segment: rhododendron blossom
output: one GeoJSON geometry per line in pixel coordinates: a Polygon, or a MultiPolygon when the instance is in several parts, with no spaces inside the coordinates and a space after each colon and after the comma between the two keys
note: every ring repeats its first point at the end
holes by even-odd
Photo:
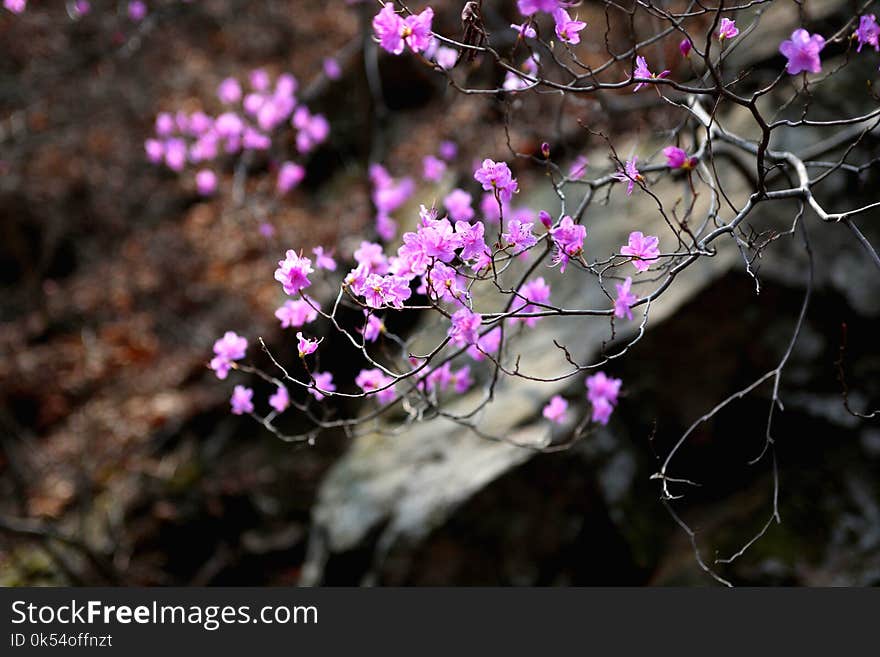
{"type": "Polygon", "coordinates": [[[518,192],[518,184],[516,180],[512,175],[511,170],[505,162],[501,162],[497,163],[490,159],[484,159],[481,165],[474,173],[475,180],[481,184],[484,190],[498,194],[502,201],[510,201],[513,194],[518,192]]]}
{"type": "Polygon", "coordinates": [[[821,72],[821,63],[819,54],[825,45],[825,40],[821,35],[815,34],[811,35],[807,30],[801,28],[794,31],[789,40],[784,41],[780,44],[779,51],[788,59],[786,70],[789,74],[794,75],[804,71],[815,73],[821,72]]]}
{"type": "Polygon", "coordinates": [[[240,385],[236,385],[230,399],[231,412],[236,415],[241,415],[254,412],[254,407],[252,401],[254,393],[253,389],[240,385]]]}
{"type": "Polygon", "coordinates": [[[592,420],[603,425],[607,424],[611,414],[618,401],[618,397],[622,383],[620,379],[609,378],[605,373],[600,371],[586,379],[585,383],[587,387],[587,397],[593,406],[592,420]]]}
{"type": "Polygon", "coordinates": [[[726,18],[721,18],[719,27],[717,33],[717,38],[722,41],[736,37],[739,34],[739,30],[736,26],[735,21],[724,17],[726,18]]]}
{"type": "Polygon", "coordinates": [[[269,399],[269,405],[278,413],[284,412],[290,404],[289,394],[286,387],[279,385],[274,394],[269,399]]]}
{"type": "Polygon", "coordinates": [[[587,23],[582,21],[572,20],[568,12],[564,8],[559,8],[553,11],[553,16],[555,23],[555,31],[558,38],[562,41],[572,45],[576,45],[580,43],[580,37],[579,32],[587,27],[587,23]]]}
{"type": "MultiPolygon", "coordinates": [[[[542,309],[533,303],[545,304],[549,301],[551,293],[551,289],[542,276],[525,283],[519,291],[519,296],[527,302],[518,312],[525,314],[536,313],[542,309]]],[[[526,317],[517,319],[526,325],[531,328],[535,326],[540,318],[538,317],[526,317]]]]}
{"type": "Polygon", "coordinates": [[[307,338],[300,332],[296,332],[296,336],[298,343],[298,352],[300,359],[315,352],[318,347],[319,341],[307,338]]]}
{"type": "Polygon", "coordinates": [[[312,376],[314,383],[314,387],[310,387],[308,391],[317,401],[321,401],[327,396],[323,393],[331,393],[336,391],[336,387],[333,381],[333,377],[332,373],[326,372],[315,372],[312,376]]]}
{"type": "Polygon", "coordinates": [[[529,222],[523,222],[517,219],[511,219],[507,225],[507,231],[500,236],[505,246],[524,250],[533,246],[537,243],[537,239],[532,232],[533,223],[529,222]]]}
{"type": "Polygon", "coordinates": [[[619,169],[614,175],[614,178],[627,184],[626,193],[629,197],[632,193],[636,182],[643,182],[644,178],[637,167],[638,157],[634,156],[626,162],[623,169],[619,169]]]}
{"type": "Polygon", "coordinates": [[[472,345],[477,343],[482,319],[481,315],[473,312],[467,308],[462,308],[454,313],[451,318],[451,325],[449,329],[448,334],[454,344],[460,345],[472,345]]]}
{"type": "Polygon", "coordinates": [[[878,37],[880,37],[880,26],[877,22],[874,14],[860,16],[859,25],[854,34],[858,41],[857,52],[861,52],[862,47],[866,44],[874,47],[875,51],[880,51],[880,43],[878,43],[878,37]]]}
{"type": "Polygon", "coordinates": [[[454,221],[468,221],[474,217],[474,211],[471,205],[472,201],[472,195],[460,189],[455,189],[443,199],[443,203],[450,217],[454,221]]]}
{"type": "Polygon", "coordinates": [[[223,337],[214,342],[213,349],[215,356],[211,361],[210,366],[215,372],[218,378],[222,380],[226,378],[233,362],[244,358],[248,344],[248,340],[232,331],[227,331],[223,337]]]}
{"type": "Polygon", "coordinates": [[[289,295],[295,295],[303,289],[310,286],[311,282],[307,277],[314,272],[311,264],[311,260],[307,258],[298,256],[294,250],[287,250],[285,260],[279,261],[278,268],[275,272],[275,280],[281,282],[285,293],[289,295]]]}
{"type": "Polygon", "coordinates": [[[658,74],[652,73],[648,67],[645,57],[641,56],[636,56],[636,67],[633,73],[633,77],[637,79],[643,80],[637,83],[632,92],[636,92],[650,82],[644,80],[656,80],[665,78],[670,74],[670,70],[665,70],[658,74]]]}
{"type": "Polygon", "coordinates": [[[659,256],[659,238],[655,236],[646,236],[640,231],[635,231],[630,233],[628,240],[628,244],[621,247],[620,254],[633,257],[632,263],[638,272],[642,272],[647,271],[650,267],[652,260],[656,260],[659,256]]]}
{"type": "Polygon", "coordinates": [[[565,215],[557,227],[550,230],[550,234],[556,246],[553,262],[560,265],[560,272],[564,272],[569,260],[579,256],[583,250],[584,241],[586,237],[586,227],[575,223],[571,216],[565,215]]]}
{"type": "Polygon", "coordinates": [[[394,388],[391,384],[395,381],[386,375],[378,368],[361,370],[355,380],[355,384],[366,393],[371,394],[375,394],[379,402],[384,404],[393,400],[396,395],[394,388]]]}
{"type": "Polygon", "coordinates": [[[626,318],[632,321],[633,317],[631,307],[639,298],[631,292],[632,281],[631,277],[627,277],[623,283],[616,284],[617,295],[614,302],[614,315],[618,318],[626,318]]]}
{"type": "Polygon", "coordinates": [[[299,300],[288,300],[279,308],[275,312],[275,317],[280,320],[282,328],[296,327],[297,328],[301,327],[316,320],[318,315],[318,304],[313,300],[297,299],[299,300]]]}
{"type": "Polygon", "coordinates": [[[570,4],[561,0],[518,0],[518,9],[523,15],[530,16],[538,12],[551,13],[561,7],[570,4]]]}
{"type": "Polygon", "coordinates": [[[543,417],[557,424],[562,424],[565,422],[565,418],[568,407],[568,403],[564,398],[559,395],[554,395],[542,410],[543,417]]]}
{"type": "Polygon", "coordinates": [[[384,50],[396,55],[401,54],[407,45],[415,53],[422,52],[430,46],[432,35],[431,31],[433,15],[433,9],[428,7],[419,14],[409,16],[404,19],[395,12],[392,3],[387,3],[375,16],[372,23],[374,33],[379,44],[384,50]]]}

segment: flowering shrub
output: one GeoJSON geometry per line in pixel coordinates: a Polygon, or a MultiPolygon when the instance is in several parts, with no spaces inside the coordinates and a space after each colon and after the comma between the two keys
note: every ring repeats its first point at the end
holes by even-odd
{"type": "MultiPolygon", "coordinates": [[[[726,239],[741,253],[745,269],[761,289],[754,265],[763,250],[782,237],[795,237],[810,258],[805,216],[845,227],[878,267],[880,258],[853,220],[878,207],[877,203],[832,212],[813,190],[827,176],[858,173],[872,164],[847,161],[850,151],[880,124],[880,110],[831,120],[812,119],[810,101],[813,91],[858,58],[870,58],[875,71],[880,29],[873,15],[852,16],[827,36],[800,26],[772,44],[779,59],[775,78],[754,82],[727,66],[739,47],[761,37],[762,11],[747,5],[729,10],[691,6],[675,10],[640,4],[631,10],[633,27],[646,17],[663,25],[647,35],[634,28],[630,48],[614,51],[599,29],[578,18],[578,4],[556,0],[518,0],[519,19],[505,35],[489,34],[482,24],[481,2],[466,3],[464,37],[435,30],[441,9],[380,1],[370,24],[374,44],[389,57],[408,57],[460,93],[517,99],[543,93],[579,101],[588,98],[619,106],[627,99],[672,112],[676,126],[661,133],[661,143],[643,138],[622,158],[606,134],[590,132],[608,151],[608,163],[592,164],[582,153],[556,160],[553,128],[536,118],[541,147],[529,152],[482,152],[474,163],[459,158],[456,143],[447,141],[435,152],[421,152],[419,169],[399,172],[386,162],[372,162],[368,175],[376,231],[349,252],[335,253],[330,247],[292,243],[273,274],[285,299],[273,312],[283,329],[297,329],[289,363],[260,341],[273,367],[265,370],[248,363],[249,340],[231,331],[216,341],[210,367],[221,380],[235,370],[264,379],[273,392],[261,398],[249,387],[233,383],[231,413],[250,416],[284,440],[311,444],[324,429],[352,431],[380,417],[392,424],[441,416],[484,438],[506,440],[477,428],[472,418],[491,401],[500,380],[521,378],[538,383],[570,379],[584,382],[577,394],[553,395],[542,409],[550,445],[554,427],[565,427],[578,438],[609,424],[626,404],[630,384],[605,372],[645,333],[651,308],[673,285],[679,273],[714,255],[726,239]],[[607,323],[612,339],[618,330],[634,335],[634,340],[596,362],[578,363],[566,346],[547,338],[547,350],[557,349],[567,367],[551,376],[535,376],[516,349],[516,337],[549,319],[607,323]],[[626,243],[610,254],[594,248],[589,210],[605,194],[629,202],[650,197],[667,229],[660,235],[640,216],[625,218],[633,224],[626,243]],[[602,290],[603,304],[573,308],[555,299],[550,270],[602,290]],[[432,347],[416,351],[412,337],[392,331],[400,316],[434,316],[441,326],[432,347]],[[794,207],[790,231],[755,235],[746,230],[759,207],[794,207]],[[715,164],[723,154],[747,169],[748,193],[742,203],[728,197],[715,164]],[[359,354],[352,373],[321,370],[325,349],[341,341],[359,354]],[[821,145],[803,155],[785,147],[787,135],[796,130],[822,131],[821,145]],[[557,199],[552,208],[513,204],[548,185],[557,199]],[[494,69],[498,86],[470,86],[468,69],[481,65],[494,69]],[[672,208],[654,191],[662,180],[681,187],[681,198],[672,208]],[[294,435],[283,432],[278,418],[293,413],[309,426],[294,435]],[[732,108],[751,119],[747,129],[728,128],[723,112],[732,108]],[[371,406],[359,415],[339,415],[342,400],[361,399],[371,406]],[[761,99],[784,88],[790,97],[783,107],[766,107],[761,99]],[[439,198],[422,194],[417,179],[439,186],[451,181],[439,198]],[[449,410],[451,400],[465,396],[473,402],[470,411],[449,410]]],[[[246,164],[263,153],[275,168],[277,194],[284,195],[304,180],[304,165],[281,153],[289,135],[301,159],[329,136],[329,122],[296,99],[297,80],[287,73],[274,78],[257,68],[245,84],[230,77],[218,87],[219,112],[161,113],[145,148],[149,161],[179,173],[192,165],[199,194],[212,195],[219,189],[223,160],[246,164]]],[[[686,432],[662,460],[655,476],[666,504],[682,496],[692,482],[673,475],[673,459],[695,428],[737,398],[773,381],[764,457],[774,463],[774,507],[759,537],[778,517],[772,424],[785,364],[801,330],[803,314],[777,367],[711,410],[686,432]]],[[[324,63],[328,79],[339,78],[338,64],[324,63]]],[[[5,0],[6,9],[22,12],[25,3],[5,0]]],[[[722,582],[698,551],[699,564],[722,582]]],[[[813,287],[810,276],[804,303],[805,310],[813,287]]]]}

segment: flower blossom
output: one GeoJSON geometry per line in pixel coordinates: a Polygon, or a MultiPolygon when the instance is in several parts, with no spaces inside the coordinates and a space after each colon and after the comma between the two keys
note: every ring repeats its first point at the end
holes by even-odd
{"type": "Polygon", "coordinates": [[[250,388],[240,385],[236,385],[230,400],[231,408],[231,412],[236,415],[240,415],[253,412],[254,408],[252,401],[254,391],[250,388]]]}
{"type": "Polygon", "coordinates": [[[324,393],[336,392],[336,387],[333,382],[333,377],[332,373],[326,372],[316,372],[312,375],[314,387],[309,387],[308,392],[318,401],[323,400],[326,396],[324,393]]]}
{"type": "Polygon", "coordinates": [[[477,343],[482,319],[481,315],[473,312],[467,308],[461,308],[452,315],[450,329],[449,327],[448,334],[454,344],[461,346],[466,344],[471,345],[477,343]]]}
{"type": "Polygon", "coordinates": [[[210,196],[217,190],[217,176],[211,169],[204,169],[197,172],[196,177],[196,185],[198,193],[202,196],[210,196]]]}
{"type": "Polygon", "coordinates": [[[394,380],[386,375],[378,368],[361,370],[355,380],[355,384],[367,394],[371,394],[375,393],[379,402],[384,404],[393,400],[396,395],[394,388],[392,385],[394,380]]]}
{"type": "Polygon", "coordinates": [[[656,80],[665,78],[670,74],[670,70],[665,70],[658,74],[655,74],[650,71],[647,65],[646,60],[643,56],[636,56],[636,67],[633,73],[633,78],[640,79],[649,80],[649,82],[641,81],[637,83],[632,92],[636,92],[638,91],[652,80],[656,80]]]}
{"type": "Polygon", "coordinates": [[[289,394],[287,389],[284,385],[279,385],[275,393],[269,397],[269,405],[278,413],[282,413],[290,404],[289,394]]]}
{"type": "Polygon", "coordinates": [[[629,197],[632,193],[636,182],[643,182],[644,178],[641,174],[637,167],[638,157],[634,156],[626,162],[623,169],[620,169],[612,176],[619,181],[627,183],[626,193],[629,197]]]}
{"type": "Polygon", "coordinates": [[[565,416],[568,406],[568,402],[564,398],[559,395],[554,395],[546,406],[543,408],[542,413],[543,417],[557,424],[564,424],[565,416]]]}
{"type": "Polygon", "coordinates": [[[720,24],[717,33],[717,38],[722,42],[726,39],[730,39],[739,35],[739,30],[736,26],[735,21],[727,18],[721,18],[720,24]]]}
{"type": "Polygon", "coordinates": [[[367,318],[364,327],[360,330],[363,336],[365,341],[372,342],[376,341],[381,333],[385,332],[385,326],[381,319],[375,315],[369,314],[368,315],[366,310],[367,318]]]}
{"type": "Polygon", "coordinates": [[[519,38],[536,38],[537,34],[531,21],[525,21],[521,24],[511,24],[510,27],[518,32],[519,38]]]}
{"type": "Polygon", "coordinates": [[[281,323],[282,328],[294,327],[298,328],[317,320],[318,311],[316,309],[318,303],[313,300],[298,299],[300,300],[288,300],[274,312],[275,316],[281,323]]]}
{"type": "Polygon", "coordinates": [[[627,277],[622,284],[616,284],[617,296],[614,302],[614,316],[618,318],[626,318],[632,321],[633,317],[631,307],[639,298],[631,292],[632,281],[631,277],[627,277]]]}
{"type": "Polygon", "coordinates": [[[690,53],[692,49],[692,44],[690,39],[686,38],[679,43],[679,50],[683,57],[689,57],[690,53]]]}
{"type": "Polygon", "coordinates": [[[324,248],[320,246],[312,248],[312,252],[315,257],[315,267],[329,271],[336,271],[337,265],[331,254],[325,253],[324,248]]]}
{"type": "Polygon", "coordinates": [[[433,155],[428,155],[423,158],[423,179],[432,182],[438,182],[442,179],[447,167],[445,161],[433,155]]]}
{"type": "Polygon", "coordinates": [[[474,211],[471,205],[472,201],[472,195],[461,189],[456,188],[445,197],[443,201],[444,206],[447,210],[450,218],[454,221],[468,221],[474,217],[474,211]]]}
{"type": "MultiPolygon", "coordinates": [[[[518,313],[527,314],[539,312],[543,309],[533,304],[546,304],[550,299],[551,289],[542,276],[525,283],[519,290],[519,296],[523,298],[516,301],[525,300],[525,305],[517,311],[518,313]]],[[[535,326],[540,318],[537,317],[516,318],[527,326],[531,328],[535,326]]]]}
{"type": "Polygon", "coordinates": [[[645,236],[641,231],[635,231],[630,233],[628,240],[628,244],[621,247],[620,254],[633,257],[632,263],[638,272],[644,272],[650,268],[650,261],[655,260],[659,257],[659,238],[655,236],[645,236]]]}
{"type": "Polygon", "coordinates": [[[297,332],[296,336],[298,341],[298,352],[300,359],[315,352],[319,344],[319,341],[307,338],[300,332],[297,332]]]}
{"type": "Polygon", "coordinates": [[[523,15],[530,16],[538,12],[552,13],[561,6],[565,6],[567,3],[560,0],[518,0],[518,9],[523,15]]]}
{"type": "Polygon", "coordinates": [[[467,351],[468,355],[474,360],[479,362],[485,359],[487,354],[495,356],[500,348],[502,335],[502,330],[500,326],[497,326],[478,338],[476,344],[470,346],[467,351]]]}
{"type": "Polygon", "coordinates": [[[279,167],[276,185],[276,189],[279,194],[285,194],[297,186],[305,178],[305,170],[301,165],[291,162],[285,162],[279,167]]]}
{"type": "Polygon", "coordinates": [[[523,222],[517,219],[511,219],[508,223],[506,232],[501,235],[502,243],[508,247],[512,247],[523,250],[529,249],[537,243],[537,239],[532,232],[533,223],[529,222],[523,222]]]}
{"type": "Polygon", "coordinates": [[[821,35],[815,34],[811,35],[807,30],[799,28],[792,33],[790,39],[782,42],[779,47],[779,51],[787,58],[786,71],[792,75],[805,71],[816,73],[821,72],[820,51],[825,47],[825,40],[821,35]]]}
{"type": "Polygon", "coordinates": [[[674,146],[669,146],[663,149],[663,153],[666,158],[668,167],[675,169],[678,168],[686,170],[693,169],[697,163],[697,158],[692,156],[688,156],[686,152],[682,149],[674,146]]]}
{"type": "Polygon", "coordinates": [[[26,10],[27,0],[4,0],[3,6],[12,13],[19,14],[23,13],[26,10]]]}
{"type": "Polygon", "coordinates": [[[560,264],[560,272],[564,272],[568,262],[572,257],[577,257],[582,253],[584,241],[586,237],[586,229],[583,225],[576,224],[570,216],[566,215],[561,220],[559,226],[550,230],[550,234],[557,248],[553,260],[553,264],[560,264]]]}
{"type": "Polygon", "coordinates": [[[603,425],[607,424],[614,407],[617,403],[622,380],[610,378],[602,371],[586,379],[585,383],[588,391],[587,396],[593,407],[592,420],[603,425]]]}
{"type": "Polygon", "coordinates": [[[401,54],[407,45],[415,53],[423,52],[430,46],[432,38],[431,27],[433,16],[433,9],[429,7],[417,15],[412,15],[405,18],[400,17],[394,10],[392,3],[387,3],[375,16],[372,23],[374,33],[379,44],[386,51],[396,55],[401,54]]]}
{"type": "Polygon", "coordinates": [[[553,11],[553,16],[555,23],[555,31],[557,36],[561,41],[572,45],[576,45],[580,43],[580,37],[579,32],[587,27],[587,23],[582,21],[572,20],[570,16],[566,10],[560,7],[553,11]]]}
{"type": "Polygon", "coordinates": [[[513,178],[509,166],[504,162],[497,163],[488,158],[483,160],[481,166],[475,171],[474,176],[475,180],[480,183],[485,191],[489,191],[495,193],[504,201],[510,201],[513,194],[518,192],[518,184],[515,178],[513,178]]]}
{"type": "Polygon", "coordinates": [[[287,251],[285,259],[280,261],[274,276],[277,281],[281,282],[285,293],[289,295],[293,295],[299,292],[303,289],[311,285],[308,275],[314,272],[310,259],[303,257],[299,257],[292,249],[287,251]]]}
{"type": "Polygon", "coordinates": [[[245,357],[248,342],[246,338],[239,336],[234,331],[227,331],[222,338],[218,339],[213,345],[213,349],[215,356],[210,363],[210,367],[215,371],[217,378],[222,380],[226,379],[232,363],[245,357]]]}
{"type": "Polygon", "coordinates": [[[873,46],[876,51],[880,50],[880,42],[877,41],[880,36],[880,26],[877,22],[874,14],[864,15],[860,17],[859,25],[854,34],[858,41],[857,53],[861,51],[862,47],[866,44],[873,46]]]}

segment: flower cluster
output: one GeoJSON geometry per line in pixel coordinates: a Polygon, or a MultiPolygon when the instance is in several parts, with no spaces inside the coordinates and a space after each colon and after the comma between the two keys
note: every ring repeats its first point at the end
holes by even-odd
{"type": "Polygon", "coordinates": [[[587,388],[587,398],[592,406],[592,420],[606,426],[616,404],[622,383],[620,379],[609,378],[605,373],[600,371],[586,379],[585,384],[587,388]]]}

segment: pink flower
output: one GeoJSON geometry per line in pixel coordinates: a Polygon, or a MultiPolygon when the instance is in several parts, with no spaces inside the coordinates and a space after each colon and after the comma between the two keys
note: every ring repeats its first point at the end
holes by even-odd
{"type": "Polygon", "coordinates": [[[379,368],[375,368],[367,370],[361,370],[355,380],[355,384],[363,391],[368,394],[376,393],[378,401],[383,404],[391,401],[395,398],[396,394],[392,385],[393,379],[387,376],[379,368]]]}
{"type": "Polygon", "coordinates": [[[574,179],[578,179],[583,176],[589,163],[588,158],[582,155],[578,155],[572,163],[569,169],[568,177],[574,179]]]}
{"type": "Polygon", "coordinates": [[[285,194],[297,186],[305,178],[305,171],[303,167],[293,162],[284,162],[279,168],[276,185],[276,189],[279,194],[285,194]]]}
{"type": "Polygon", "coordinates": [[[692,49],[692,44],[690,39],[686,38],[679,43],[679,49],[683,57],[688,57],[692,49]]]}
{"type": "Polygon", "coordinates": [[[76,0],[73,5],[73,9],[77,16],[80,17],[87,15],[91,10],[91,3],[87,0],[76,0]]]}
{"type": "Polygon", "coordinates": [[[383,277],[376,274],[370,274],[366,279],[364,287],[364,294],[367,305],[374,308],[379,308],[387,305],[399,309],[403,307],[403,302],[411,296],[411,288],[407,279],[399,276],[389,275],[383,277]]]}
{"type": "Polygon", "coordinates": [[[566,215],[561,220],[559,226],[550,230],[550,234],[557,248],[553,260],[554,264],[560,264],[560,271],[564,272],[568,262],[573,257],[577,257],[582,253],[584,241],[586,237],[586,229],[583,225],[575,224],[570,216],[566,215]]]}
{"type": "Polygon", "coordinates": [[[531,21],[525,21],[521,24],[511,24],[510,27],[518,32],[520,38],[536,38],[537,34],[533,26],[531,21]]]}
{"type": "Polygon", "coordinates": [[[298,352],[300,359],[315,352],[320,342],[304,337],[301,332],[297,332],[296,336],[298,341],[298,352]]]}
{"type": "Polygon", "coordinates": [[[290,403],[289,394],[286,387],[279,385],[275,393],[269,399],[269,404],[276,412],[281,413],[288,408],[290,403]]]}
{"type": "Polygon", "coordinates": [[[218,339],[212,347],[216,357],[212,359],[210,366],[215,372],[218,378],[222,380],[226,378],[231,367],[233,361],[241,360],[245,355],[248,343],[247,339],[238,335],[232,331],[227,331],[222,338],[218,339]]]}
{"type": "MultiPolygon", "coordinates": [[[[539,312],[543,309],[532,304],[536,303],[545,304],[550,299],[551,288],[541,276],[524,284],[519,291],[519,295],[526,301],[526,305],[517,311],[520,313],[525,314],[539,312]]],[[[530,327],[534,327],[540,318],[538,317],[526,317],[518,319],[530,327]]],[[[515,303],[523,300],[518,298],[515,303]]]]}
{"type": "Polygon", "coordinates": [[[484,240],[485,225],[480,221],[470,224],[464,221],[458,221],[455,225],[456,231],[459,236],[461,249],[459,256],[462,260],[467,261],[472,259],[488,251],[488,247],[484,240]]]}
{"type": "Polygon", "coordinates": [[[308,153],[321,143],[325,141],[329,134],[330,128],[328,121],[323,115],[317,114],[312,115],[305,106],[300,106],[296,110],[291,121],[291,125],[298,130],[296,138],[296,144],[297,148],[300,153],[308,153]]]}
{"type": "Polygon", "coordinates": [[[367,317],[365,325],[361,331],[365,341],[372,342],[376,341],[381,333],[385,330],[384,324],[381,319],[374,315],[370,314],[367,317]]]}
{"type": "Polygon", "coordinates": [[[582,21],[572,20],[570,16],[566,10],[560,7],[553,11],[553,16],[555,23],[555,30],[556,34],[561,41],[574,45],[580,44],[580,36],[578,33],[587,27],[587,23],[582,21]]]}
{"type": "Polygon", "coordinates": [[[286,251],[286,258],[278,263],[279,265],[275,272],[275,279],[281,283],[286,294],[293,295],[299,292],[303,289],[312,285],[307,276],[315,271],[312,268],[310,259],[298,256],[293,250],[286,251]]]}
{"type": "Polygon", "coordinates": [[[455,142],[447,140],[441,142],[438,149],[438,155],[448,162],[454,160],[457,156],[458,148],[455,142]]]}
{"type": "Polygon", "coordinates": [[[501,327],[497,326],[485,334],[479,337],[476,344],[469,347],[467,351],[468,355],[475,361],[481,361],[486,358],[485,354],[496,356],[501,343],[502,333],[501,327]]]}
{"type": "Polygon", "coordinates": [[[483,160],[481,166],[475,171],[474,176],[475,180],[481,184],[484,190],[498,194],[503,201],[510,201],[513,194],[518,192],[518,184],[515,178],[513,178],[510,169],[506,163],[502,162],[497,163],[488,158],[483,160]]]}
{"type": "Polygon", "coordinates": [[[164,146],[162,142],[156,139],[146,139],[144,146],[148,161],[154,164],[158,164],[164,159],[164,146]]]}
{"type": "Polygon", "coordinates": [[[141,21],[147,15],[147,8],[144,2],[140,0],[132,0],[128,5],[128,15],[131,20],[137,22],[141,21]]]}
{"type": "Polygon", "coordinates": [[[298,300],[288,300],[279,308],[274,312],[275,316],[280,320],[282,328],[296,327],[297,328],[301,327],[316,320],[318,315],[317,311],[313,306],[317,307],[317,302],[312,300],[311,304],[303,298],[298,300]]]}
{"type": "Polygon", "coordinates": [[[433,17],[433,10],[429,7],[418,15],[408,16],[405,20],[396,14],[391,3],[387,3],[376,15],[373,20],[372,25],[376,38],[383,49],[397,56],[403,52],[405,45],[415,52],[421,52],[428,48],[431,42],[431,25],[433,17]]]}
{"type": "Polygon", "coordinates": [[[470,372],[470,365],[465,365],[458,370],[452,373],[451,378],[451,382],[456,393],[459,394],[463,394],[471,388],[474,382],[470,372]]]}
{"type": "Polygon", "coordinates": [[[428,155],[423,158],[423,179],[427,181],[438,182],[442,179],[447,167],[444,161],[432,155],[428,155]]]}
{"type": "Polygon", "coordinates": [[[638,156],[634,156],[626,162],[623,170],[620,169],[612,176],[619,181],[627,183],[626,193],[629,197],[632,193],[636,182],[643,182],[644,178],[640,173],[637,167],[638,156]]]}
{"type": "Polygon", "coordinates": [[[322,393],[331,393],[336,391],[336,387],[333,382],[333,377],[332,373],[326,372],[316,372],[312,375],[314,380],[314,387],[310,387],[308,391],[317,401],[321,401],[327,396],[322,393]]]}
{"type": "Polygon", "coordinates": [[[16,14],[20,14],[24,12],[26,8],[27,0],[4,0],[3,4],[5,8],[11,12],[16,14]]]}
{"type": "Polygon", "coordinates": [[[165,161],[166,165],[174,171],[179,172],[183,170],[186,162],[187,150],[185,141],[179,138],[171,138],[166,141],[164,145],[165,161]]]}
{"type": "Polygon", "coordinates": [[[223,80],[220,84],[217,91],[218,99],[225,104],[231,104],[239,102],[242,96],[242,90],[240,84],[235,78],[230,77],[223,80]]]}
{"type": "Polygon", "coordinates": [[[527,249],[533,246],[537,243],[537,239],[532,232],[532,228],[534,224],[530,222],[526,223],[516,219],[511,219],[508,223],[506,232],[501,235],[502,242],[507,246],[523,250],[527,249]]]}
{"type": "Polygon", "coordinates": [[[820,35],[816,34],[812,35],[804,29],[800,28],[793,32],[789,40],[784,41],[780,44],[779,51],[788,59],[786,70],[789,74],[794,75],[803,71],[808,71],[812,73],[821,73],[821,63],[819,53],[825,46],[825,39],[820,35]]]}
{"type": "Polygon", "coordinates": [[[726,39],[730,39],[738,36],[739,32],[738,28],[736,26],[735,21],[727,18],[721,18],[719,28],[717,34],[718,41],[723,41],[726,39]]]}
{"type": "Polygon", "coordinates": [[[474,217],[474,209],[471,207],[472,195],[461,189],[455,189],[443,199],[443,203],[453,221],[468,221],[474,217]]]}
{"type": "Polygon", "coordinates": [[[337,264],[330,254],[326,254],[322,246],[312,248],[312,252],[315,257],[315,267],[329,271],[335,271],[337,267],[337,264]]]}
{"type": "Polygon", "coordinates": [[[482,319],[481,315],[473,312],[467,308],[462,308],[452,315],[450,328],[448,334],[454,344],[461,346],[466,344],[471,345],[477,343],[482,319]]]}
{"type": "Polygon", "coordinates": [[[554,395],[547,405],[543,408],[542,413],[543,417],[557,424],[563,424],[568,406],[568,402],[559,395],[554,395]]]}
{"type": "Polygon", "coordinates": [[[878,43],[878,37],[880,37],[880,26],[877,22],[874,14],[869,15],[864,15],[860,17],[859,26],[854,34],[858,41],[857,53],[861,51],[862,47],[866,44],[873,46],[875,51],[880,50],[880,43],[878,43]]]}
{"type": "Polygon", "coordinates": [[[341,77],[342,71],[340,66],[336,59],[332,58],[325,58],[323,61],[323,70],[328,79],[332,80],[336,80],[341,77]]]}
{"type": "Polygon", "coordinates": [[[614,317],[621,318],[625,317],[631,321],[633,318],[631,307],[639,298],[631,292],[632,278],[628,276],[622,284],[616,284],[617,296],[614,302],[614,317]]]}
{"type": "Polygon", "coordinates": [[[254,412],[254,407],[252,401],[254,391],[250,388],[245,387],[241,385],[236,385],[230,400],[232,414],[240,415],[254,412]]]}
{"type": "Polygon", "coordinates": [[[368,273],[376,273],[382,275],[386,273],[388,269],[388,261],[381,244],[366,241],[362,241],[358,249],[354,252],[353,256],[358,264],[364,266],[368,273]]]}
{"type": "Polygon", "coordinates": [[[429,6],[419,14],[408,16],[404,21],[403,35],[407,46],[414,52],[418,53],[424,51],[431,45],[432,35],[431,31],[433,15],[433,9],[429,6]]]}
{"type": "Polygon", "coordinates": [[[216,191],[217,185],[217,178],[215,173],[211,170],[207,169],[202,169],[196,175],[196,186],[199,194],[203,196],[210,196],[216,191]]]}
{"type": "Polygon", "coordinates": [[[630,232],[628,240],[628,244],[621,247],[620,251],[621,255],[627,255],[633,258],[632,262],[635,268],[639,272],[644,272],[650,268],[650,263],[647,261],[656,260],[659,256],[659,238],[655,236],[644,236],[642,232],[638,231],[630,232]]]}
{"type": "Polygon", "coordinates": [[[678,168],[688,170],[692,169],[696,166],[697,160],[695,157],[689,157],[683,149],[673,146],[669,146],[663,149],[663,153],[666,158],[668,166],[673,169],[678,168]]]}
{"type": "Polygon", "coordinates": [[[558,8],[567,4],[559,0],[518,0],[518,9],[523,15],[530,16],[538,12],[551,13],[558,8]]]}
{"type": "Polygon", "coordinates": [[[594,403],[599,399],[605,399],[611,404],[616,405],[620,389],[622,384],[621,380],[608,377],[604,372],[600,371],[586,379],[585,384],[588,390],[587,396],[588,400],[594,403]]]}
{"type": "Polygon", "coordinates": [[[425,286],[425,291],[431,293],[430,296],[436,298],[449,302],[459,301],[462,295],[466,294],[466,285],[460,282],[460,277],[455,269],[440,262],[435,262],[431,268],[429,273],[428,280],[425,286]]]}
{"type": "MultiPolygon", "coordinates": [[[[453,227],[447,219],[431,220],[426,224],[419,226],[417,233],[419,243],[425,257],[429,259],[434,258],[447,263],[455,258],[455,250],[461,246],[461,235],[454,232],[453,227]]],[[[465,194],[466,198],[458,197],[451,205],[461,219],[470,218],[465,210],[470,210],[470,205],[463,205],[461,201],[469,201],[470,195],[465,194]]],[[[472,209],[470,216],[474,215],[472,209]]]]}
{"type": "Polygon", "coordinates": [[[636,92],[638,91],[652,80],[656,80],[665,78],[670,74],[670,70],[665,70],[658,74],[655,74],[650,71],[643,56],[636,56],[636,67],[633,73],[633,78],[637,79],[648,80],[648,82],[644,81],[637,83],[632,92],[636,92]]]}
{"type": "Polygon", "coordinates": [[[586,379],[587,397],[593,406],[592,420],[603,425],[607,424],[614,407],[616,405],[621,385],[621,380],[607,377],[603,371],[598,373],[586,379]]]}

